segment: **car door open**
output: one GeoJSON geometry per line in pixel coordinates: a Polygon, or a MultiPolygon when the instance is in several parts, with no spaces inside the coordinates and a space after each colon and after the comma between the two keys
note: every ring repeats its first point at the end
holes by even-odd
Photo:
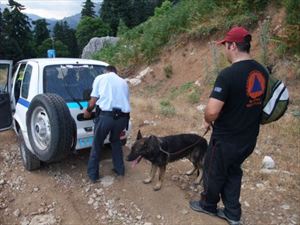
{"type": "Polygon", "coordinates": [[[10,98],[11,86],[12,64],[12,61],[8,60],[0,60],[0,131],[6,130],[11,128],[12,124],[12,119],[11,102],[10,98]]]}

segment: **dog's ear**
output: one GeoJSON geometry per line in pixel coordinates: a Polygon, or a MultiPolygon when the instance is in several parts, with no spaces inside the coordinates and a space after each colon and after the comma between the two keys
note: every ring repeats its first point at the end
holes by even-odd
{"type": "Polygon", "coordinates": [[[136,140],[142,139],[143,138],[140,130],[138,130],[138,134],[137,135],[136,140]]]}
{"type": "Polygon", "coordinates": [[[148,137],[145,143],[145,144],[147,147],[149,152],[154,152],[158,151],[158,150],[160,146],[160,145],[159,141],[157,137],[153,135],[152,135],[148,137]]]}

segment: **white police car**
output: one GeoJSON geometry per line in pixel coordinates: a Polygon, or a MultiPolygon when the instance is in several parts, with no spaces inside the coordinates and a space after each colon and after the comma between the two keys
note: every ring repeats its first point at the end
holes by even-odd
{"type": "MultiPolygon", "coordinates": [[[[100,74],[104,73],[105,69],[108,64],[100,61],[74,58],[38,58],[19,61],[12,69],[12,62],[7,60],[0,60],[0,131],[13,128],[19,138],[20,149],[24,166],[28,170],[38,169],[42,162],[49,162],[60,161],[72,151],[91,147],[93,139],[93,128],[94,124],[92,119],[87,120],[83,119],[82,110],[87,107],[88,101],[94,78],[100,74]]],[[[124,146],[126,142],[130,127],[123,131],[120,138],[124,146]]],[[[108,138],[105,143],[109,143],[108,138]]]]}

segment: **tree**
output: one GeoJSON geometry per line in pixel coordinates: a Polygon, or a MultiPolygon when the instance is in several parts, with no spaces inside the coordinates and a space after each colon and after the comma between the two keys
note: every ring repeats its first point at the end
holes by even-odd
{"type": "Polygon", "coordinates": [[[81,19],[77,27],[76,34],[77,39],[78,41],[79,49],[82,50],[87,43],[88,43],[91,38],[96,37],[101,37],[106,36],[109,34],[110,30],[108,25],[106,24],[99,18],[83,17],[85,18],[81,19]]]}
{"type": "Polygon", "coordinates": [[[160,6],[163,1],[161,0],[130,0],[126,1],[120,0],[103,0],[100,13],[102,19],[105,23],[109,24],[111,31],[111,35],[115,36],[117,34],[119,23],[120,21],[124,21],[125,25],[130,28],[131,28],[145,21],[154,14],[155,7],[160,6]]]}
{"type": "Polygon", "coordinates": [[[42,42],[50,37],[49,34],[49,30],[47,29],[47,25],[48,25],[45,19],[40,19],[32,22],[35,26],[33,33],[34,31],[34,39],[36,46],[42,45],[41,44],[42,42]]]}
{"type": "Polygon", "coordinates": [[[94,8],[95,7],[94,3],[90,0],[86,0],[83,6],[81,13],[81,17],[85,17],[86,16],[91,17],[95,17],[95,13],[94,8]]]}
{"type": "Polygon", "coordinates": [[[19,60],[25,58],[30,58],[35,56],[32,34],[30,29],[30,25],[28,17],[21,12],[24,8],[24,6],[12,0],[9,0],[9,4],[11,11],[7,9],[4,10],[2,16],[2,32],[3,39],[1,39],[3,51],[2,55],[3,54],[6,58],[14,60],[19,60]]]}
{"type": "Polygon", "coordinates": [[[63,44],[67,46],[69,54],[68,56],[73,57],[77,57],[79,56],[79,52],[78,48],[77,41],[75,33],[75,30],[71,29],[66,21],[62,22],[57,22],[54,27],[53,31],[55,40],[60,40],[63,44]]]}
{"type": "MultiPolygon", "coordinates": [[[[56,40],[55,42],[54,40],[54,44],[56,52],[56,56],[59,57],[68,57],[70,54],[69,50],[68,52],[68,47],[61,42],[60,40],[56,40]]],[[[47,51],[48,49],[52,49],[52,40],[53,39],[49,38],[45,40],[44,40],[40,46],[38,46],[37,52],[39,57],[47,57],[47,51]]]]}

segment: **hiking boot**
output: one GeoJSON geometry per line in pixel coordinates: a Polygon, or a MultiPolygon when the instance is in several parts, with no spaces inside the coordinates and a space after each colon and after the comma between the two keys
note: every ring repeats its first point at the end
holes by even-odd
{"type": "Polygon", "coordinates": [[[237,221],[230,219],[225,215],[224,210],[225,209],[217,209],[217,216],[221,218],[226,220],[229,224],[230,225],[241,225],[240,221],[237,221]]]}
{"type": "Polygon", "coordinates": [[[190,201],[189,204],[191,209],[195,211],[207,214],[211,216],[216,216],[217,214],[206,210],[200,206],[200,202],[198,201],[190,201]]]}

